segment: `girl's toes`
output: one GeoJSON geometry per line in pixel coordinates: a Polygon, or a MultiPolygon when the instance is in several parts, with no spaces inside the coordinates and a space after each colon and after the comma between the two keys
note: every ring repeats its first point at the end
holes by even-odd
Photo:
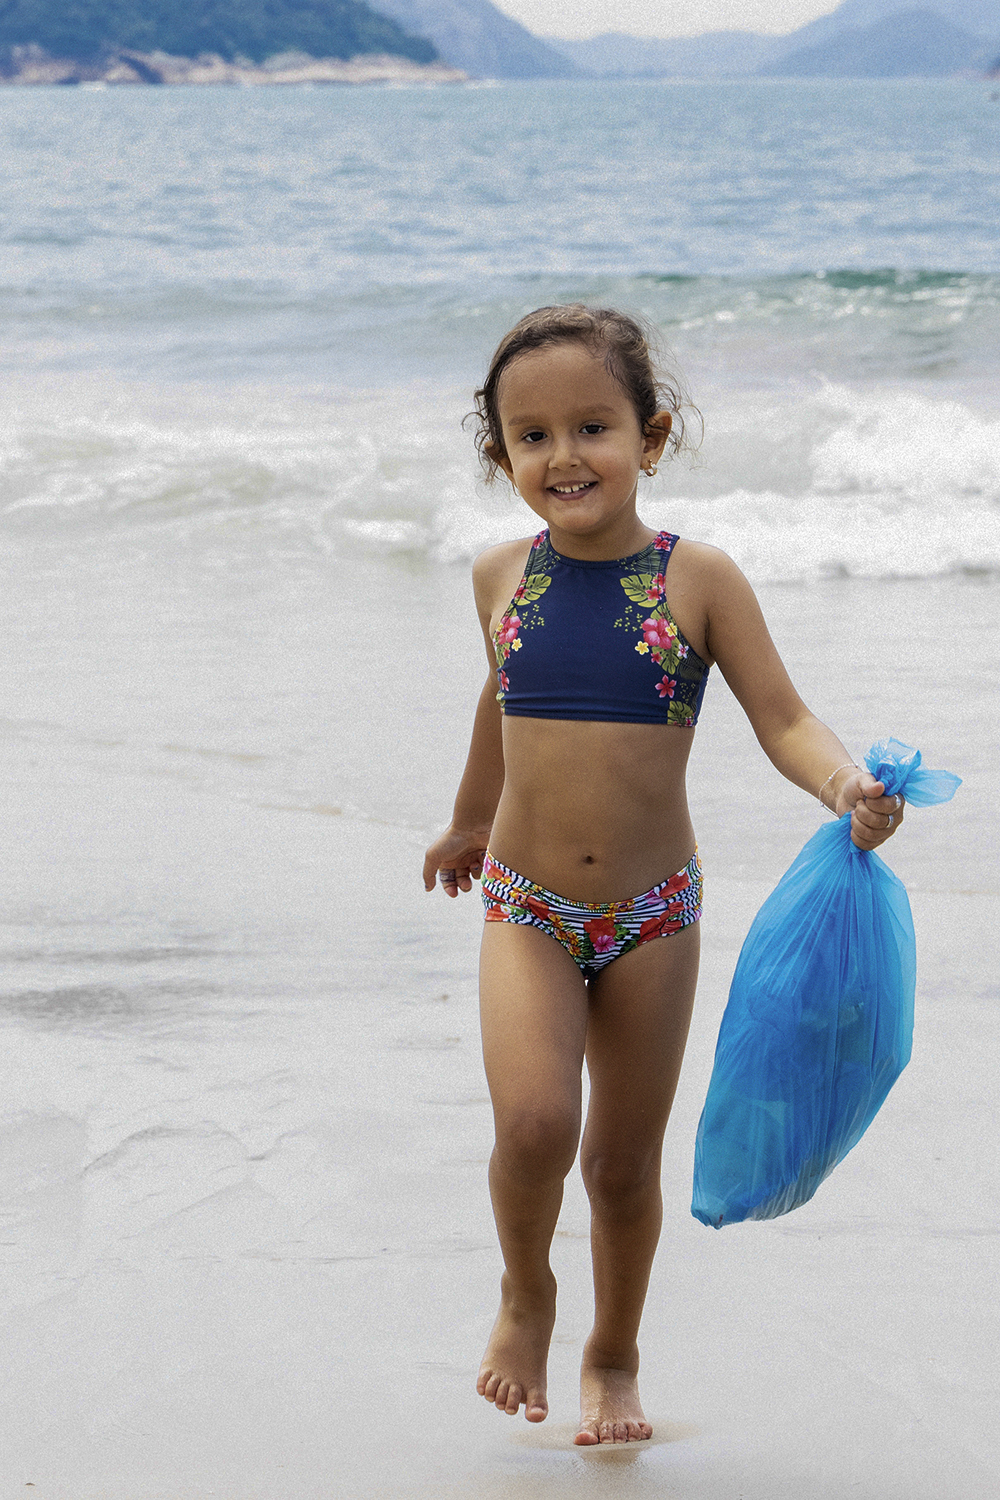
{"type": "Polygon", "coordinates": [[[537,1422],[544,1420],[548,1413],[547,1402],[543,1396],[536,1392],[528,1397],[525,1402],[525,1416],[528,1421],[537,1422]]]}
{"type": "Polygon", "coordinates": [[[500,1384],[500,1378],[499,1374],[492,1372],[488,1372],[482,1377],[483,1381],[481,1389],[481,1393],[488,1401],[493,1402],[496,1397],[498,1388],[500,1384]]]}
{"type": "Polygon", "coordinates": [[[507,1380],[499,1379],[495,1390],[494,1403],[497,1408],[501,1410],[505,1409],[506,1405],[509,1388],[509,1383],[507,1380]]]}
{"type": "Polygon", "coordinates": [[[519,1409],[521,1402],[521,1389],[518,1384],[514,1383],[509,1386],[506,1402],[504,1408],[508,1415],[516,1415],[519,1409]]]}
{"type": "Polygon", "coordinates": [[[599,1444],[600,1438],[596,1423],[590,1422],[582,1425],[574,1440],[576,1445],[585,1446],[590,1446],[599,1444]]]}

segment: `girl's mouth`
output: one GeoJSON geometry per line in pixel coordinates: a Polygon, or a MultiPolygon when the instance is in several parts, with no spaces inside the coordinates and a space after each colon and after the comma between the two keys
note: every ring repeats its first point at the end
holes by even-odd
{"type": "Polygon", "coordinates": [[[549,491],[560,496],[572,496],[581,494],[591,489],[595,486],[597,481],[588,481],[565,485],[553,485],[548,487],[549,491]]]}

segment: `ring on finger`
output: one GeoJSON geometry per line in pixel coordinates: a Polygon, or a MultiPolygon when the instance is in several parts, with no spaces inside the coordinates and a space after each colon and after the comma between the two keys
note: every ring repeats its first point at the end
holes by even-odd
{"type": "Polygon", "coordinates": [[[894,815],[890,814],[888,818],[887,828],[892,828],[894,821],[894,815]]]}

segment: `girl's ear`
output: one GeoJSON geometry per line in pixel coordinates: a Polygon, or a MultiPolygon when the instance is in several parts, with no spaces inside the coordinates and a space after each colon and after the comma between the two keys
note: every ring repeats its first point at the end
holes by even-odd
{"type": "Polygon", "coordinates": [[[498,443],[491,441],[484,445],[484,451],[490,460],[502,470],[515,489],[513,477],[513,469],[508,456],[498,443]]]}
{"type": "Polygon", "coordinates": [[[672,427],[672,412],[664,410],[655,414],[646,425],[643,435],[643,457],[650,460],[654,465],[659,461],[672,427]]]}

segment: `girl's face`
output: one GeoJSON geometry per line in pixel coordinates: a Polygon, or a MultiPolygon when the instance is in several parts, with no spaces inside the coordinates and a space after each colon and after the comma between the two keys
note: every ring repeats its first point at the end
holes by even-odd
{"type": "Polygon", "coordinates": [[[499,406],[506,456],[497,455],[498,462],[531,509],[554,530],[583,538],[614,537],[636,527],[635,503],[639,469],[657,462],[670,429],[670,413],[659,413],[651,433],[644,436],[633,404],[599,357],[579,342],[565,342],[518,356],[501,376],[499,406]]]}

